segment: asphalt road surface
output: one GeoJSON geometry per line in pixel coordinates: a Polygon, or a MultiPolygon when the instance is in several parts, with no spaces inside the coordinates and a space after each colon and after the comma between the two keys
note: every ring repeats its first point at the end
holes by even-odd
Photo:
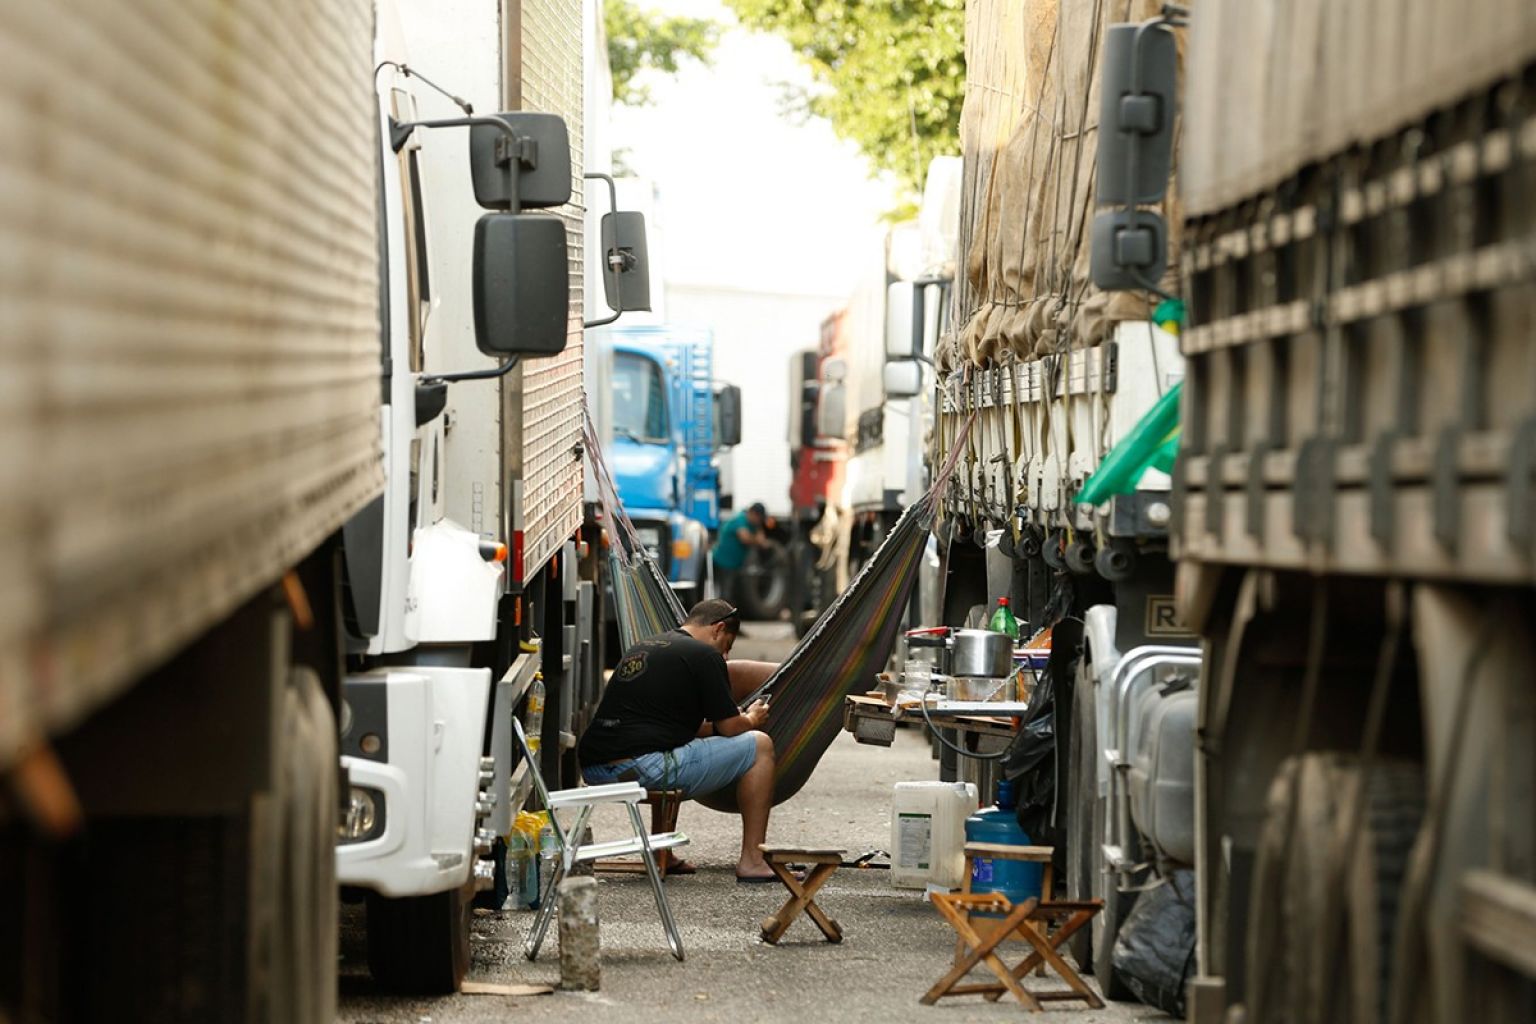
{"type": "MultiPolygon", "coordinates": [[[[807,919],[797,920],[777,947],[759,941],[759,921],[777,909],[788,894],[779,886],[737,886],[733,869],[740,841],[739,819],[687,803],[678,824],[693,840],[684,852],[700,872],[666,882],[669,901],[681,929],[687,960],[679,963],[669,954],[650,890],[643,877],[603,875],[599,884],[602,960],[602,991],[580,994],[559,992],[558,941],[554,928],[537,963],[526,961],[520,948],[533,914],[480,912],[473,924],[471,980],[557,986],[551,995],[524,997],[477,995],[414,999],[378,995],[367,975],[361,908],[343,908],[340,1021],[356,1024],[579,1020],[584,1023],[647,1024],[682,1020],[731,1024],[842,1021],[887,1024],[894,1020],[954,1024],[958,1022],[1018,1020],[1024,1009],[1009,998],[990,1005],[977,996],[952,997],[931,1008],[917,1000],[948,968],[955,935],[917,891],[892,888],[886,871],[842,869],[821,889],[816,901],[843,926],[843,943],[830,945],[807,919]]],[[[847,848],[851,855],[889,848],[891,791],[897,781],[935,779],[938,770],[925,737],[901,728],[891,748],[858,745],[845,732],[830,749],[803,791],[773,812],[768,835],[772,843],[847,848]]],[[[793,645],[787,624],[750,622],[734,656],[778,660],[793,645]]],[[[1096,1012],[1068,1003],[1050,1005],[1049,1014],[1087,1023],[1170,1020],[1138,1004],[1113,1004],[1096,1012]]],[[[594,825],[598,840],[628,834],[618,816],[609,814],[594,825]]],[[[1061,988],[1059,979],[1035,977],[1031,987],[1061,988]]]]}

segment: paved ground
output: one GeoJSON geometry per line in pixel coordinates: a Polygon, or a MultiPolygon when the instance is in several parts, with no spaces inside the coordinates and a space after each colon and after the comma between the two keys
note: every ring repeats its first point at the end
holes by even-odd
{"type": "MultiPolygon", "coordinates": [[[[840,946],[827,945],[809,921],[796,922],[778,948],[760,942],[757,923],[785,898],[780,886],[737,886],[732,873],[739,841],[739,820],[688,804],[678,825],[694,839],[686,855],[700,866],[699,875],[671,879],[666,886],[688,955],[681,964],[669,955],[648,886],[642,878],[603,876],[600,885],[602,992],[521,998],[482,995],[411,1001],[374,995],[366,971],[361,923],[354,910],[343,916],[341,1020],[353,1024],[575,1019],[630,1024],[684,1020],[735,1024],[840,1021],[887,1023],[896,1019],[944,1024],[1019,1019],[1022,1009],[1015,1003],[986,1004],[978,996],[950,999],[930,1009],[916,1000],[943,972],[953,949],[953,934],[917,892],[893,889],[884,870],[840,871],[821,891],[817,901],[842,924],[846,939],[840,946]]],[[[922,736],[900,729],[893,748],[857,745],[846,733],[835,743],[802,793],[773,812],[769,841],[788,844],[842,846],[855,853],[888,848],[891,789],[897,781],[936,778],[937,767],[922,736]]],[[[532,914],[483,915],[474,922],[472,980],[559,985],[558,946],[553,932],[538,963],[525,961],[519,948],[532,914]]],[[[789,649],[788,626],[752,623],[736,651],[737,656],[776,659],[789,649]]],[[[1049,1013],[1083,1023],[1169,1020],[1141,1006],[1120,1003],[1100,1011],[1077,1011],[1064,1004],[1049,1013]]],[[[616,837],[623,825],[613,816],[597,822],[597,838],[616,837]]]]}

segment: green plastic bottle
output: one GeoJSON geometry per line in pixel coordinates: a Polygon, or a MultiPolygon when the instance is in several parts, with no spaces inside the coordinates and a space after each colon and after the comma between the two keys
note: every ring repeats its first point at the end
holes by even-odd
{"type": "Polygon", "coordinates": [[[1012,639],[1017,641],[1019,637],[1019,628],[1018,623],[1009,606],[1009,601],[1007,597],[1001,597],[998,601],[998,606],[994,611],[990,619],[988,628],[992,631],[1006,634],[1012,639]]]}

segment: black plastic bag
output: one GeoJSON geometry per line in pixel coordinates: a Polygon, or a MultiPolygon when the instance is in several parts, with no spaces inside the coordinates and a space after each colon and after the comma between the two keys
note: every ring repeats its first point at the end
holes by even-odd
{"type": "Polygon", "coordinates": [[[1185,1016],[1187,982],[1195,967],[1196,921],[1194,870],[1185,868],[1174,871],[1163,885],[1141,893],[1119,931],[1113,954],[1114,970],[1140,1001],[1181,1019],[1185,1016]]]}

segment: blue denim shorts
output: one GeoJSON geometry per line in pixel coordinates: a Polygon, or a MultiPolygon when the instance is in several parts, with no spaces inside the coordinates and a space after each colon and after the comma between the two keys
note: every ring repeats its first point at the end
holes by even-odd
{"type": "Polygon", "coordinates": [[[710,793],[731,786],[751,768],[756,758],[756,739],[749,731],[732,737],[713,736],[695,739],[675,750],[648,754],[619,762],[583,767],[583,777],[589,784],[600,785],[617,781],[621,775],[634,774],[647,790],[680,789],[687,798],[710,793]]]}

